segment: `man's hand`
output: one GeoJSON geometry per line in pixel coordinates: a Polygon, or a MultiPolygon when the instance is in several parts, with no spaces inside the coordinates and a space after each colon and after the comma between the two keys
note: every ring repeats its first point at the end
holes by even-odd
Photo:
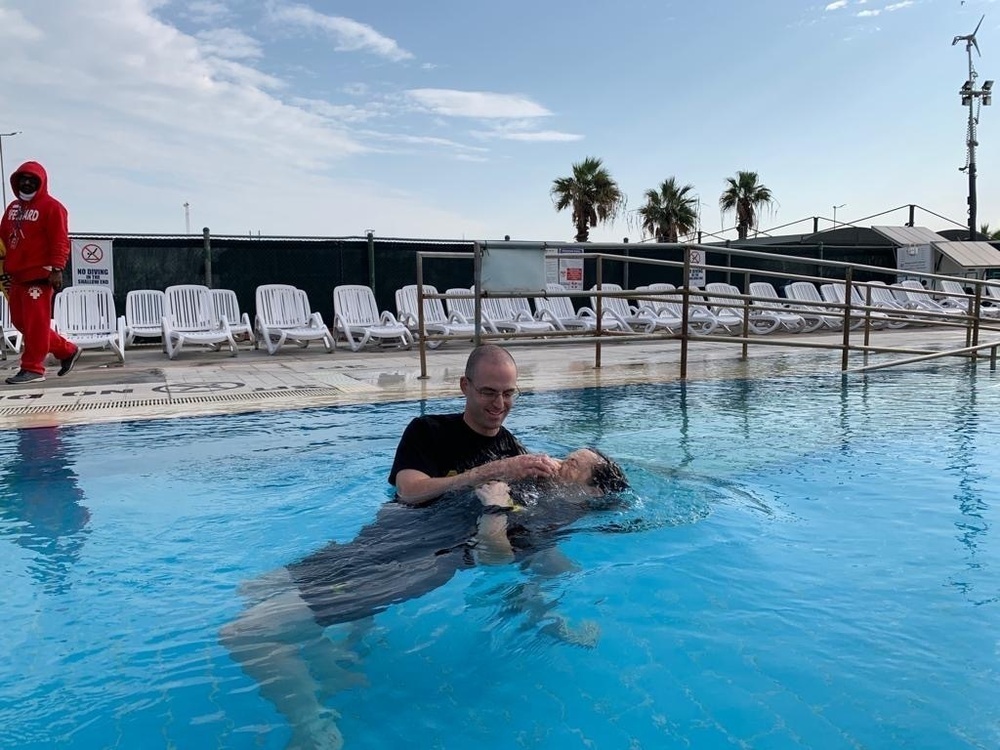
{"type": "Polygon", "coordinates": [[[554,459],[544,454],[525,454],[494,461],[481,467],[489,472],[489,478],[510,481],[515,481],[530,478],[550,477],[558,474],[560,463],[554,459]]]}
{"type": "Polygon", "coordinates": [[[63,286],[63,279],[62,270],[54,269],[49,272],[48,281],[49,285],[57,292],[61,290],[63,286]]]}

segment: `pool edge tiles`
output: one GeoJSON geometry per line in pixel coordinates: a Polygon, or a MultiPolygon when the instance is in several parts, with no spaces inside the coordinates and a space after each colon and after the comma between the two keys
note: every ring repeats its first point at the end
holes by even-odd
{"type": "Polygon", "coordinates": [[[73,387],[40,391],[24,391],[8,397],[0,406],[0,428],[15,428],[169,417],[283,409],[385,400],[378,386],[338,373],[322,373],[310,382],[257,384],[236,379],[226,380],[73,387]]]}

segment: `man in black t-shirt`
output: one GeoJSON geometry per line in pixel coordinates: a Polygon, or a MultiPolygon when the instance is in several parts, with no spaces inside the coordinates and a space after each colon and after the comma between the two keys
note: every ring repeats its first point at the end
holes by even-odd
{"type": "Polygon", "coordinates": [[[518,396],[516,363],[506,349],[487,343],[474,349],[467,361],[464,375],[460,378],[460,387],[467,400],[462,414],[432,415],[415,418],[406,428],[397,449],[388,481],[397,487],[397,500],[408,505],[426,505],[448,491],[476,486],[492,480],[510,481],[555,476],[559,463],[544,455],[531,455],[502,424],[518,396]]]}

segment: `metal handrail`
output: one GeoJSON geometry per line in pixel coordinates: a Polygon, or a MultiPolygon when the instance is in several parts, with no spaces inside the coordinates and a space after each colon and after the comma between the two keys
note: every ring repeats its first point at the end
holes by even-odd
{"type": "MultiPolygon", "coordinates": [[[[741,344],[741,359],[747,358],[749,344],[841,350],[841,372],[859,372],[948,356],[975,356],[979,350],[992,348],[991,369],[995,367],[996,348],[1000,343],[980,344],[978,338],[981,331],[1000,331],[1000,323],[982,318],[984,284],[998,282],[820,259],[799,257],[732,247],[706,246],[684,243],[655,243],[643,246],[683,249],[691,248],[727,255],[730,264],[723,266],[705,263],[691,264],[690,253],[685,253],[683,262],[610,253],[605,250],[628,251],[629,245],[614,243],[591,243],[587,248],[596,252],[574,253],[573,259],[594,259],[596,266],[596,289],[550,293],[540,290],[529,293],[483,292],[481,285],[481,263],[483,243],[474,243],[474,253],[417,252],[418,331],[422,379],[427,377],[426,354],[427,342],[450,339],[445,334],[424,334],[423,301],[425,297],[449,299],[448,294],[423,295],[423,262],[425,258],[474,259],[474,285],[469,295],[475,299],[475,342],[500,339],[538,341],[537,334],[489,334],[482,331],[481,302],[483,296],[529,298],[535,296],[570,297],[595,297],[598,326],[595,331],[554,331],[545,335],[545,341],[571,339],[595,344],[594,369],[601,368],[601,346],[611,332],[602,327],[603,298],[608,297],[648,300],[671,296],[680,298],[682,323],[680,332],[633,333],[623,336],[614,336],[615,340],[646,341],[680,340],[680,380],[686,380],[689,343],[707,341],[741,344]],[[771,278],[800,280],[822,283],[838,282],[845,285],[845,303],[775,299],[786,304],[789,311],[808,315],[811,308],[842,311],[843,335],[840,343],[749,337],[749,305],[753,297],[747,294],[733,295],[713,292],[711,296],[736,299],[742,302],[744,322],[742,336],[707,336],[689,332],[692,269],[743,275],[747,289],[751,273],[771,278]],[[975,294],[968,298],[968,309],[964,314],[951,315],[925,310],[889,313],[892,318],[909,322],[965,328],[967,347],[944,352],[902,347],[871,346],[872,312],[885,313],[886,309],[872,305],[870,284],[853,279],[858,270],[913,278],[951,280],[975,285],[975,294]],[[633,264],[682,269],[684,284],[672,291],[632,290],[602,291],[603,265],[607,261],[624,263],[626,268],[633,264]],[[734,257],[762,258],[843,270],[843,278],[797,274],[769,269],[765,271],[731,265],[734,257]],[[849,352],[876,353],[913,354],[917,356],[891,363],[883,363],[852,370],[848,368],[849,352]],[[863,318],[864,344],[852,344],[850,324],[858,318],[863,318]],[[852,288],[864,287],[865,303],[860,305],[852,301],[852,288]]],[[[533,248],[562,248],[568,243],[530,243],[533,248]]],[[[947,297],[960,296],[928,289],[926,293],[947,297]]],[[[529,243],[504,243],[505,248],[529,243]]],[[[553,252],[547,258],[565,257],[553,252]]]]}

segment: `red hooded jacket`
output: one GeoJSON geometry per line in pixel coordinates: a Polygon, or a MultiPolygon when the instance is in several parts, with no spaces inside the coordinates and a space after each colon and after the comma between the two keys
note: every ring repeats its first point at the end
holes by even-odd
{"type": "Polygon", "coordinates": [[[6,246],[6,256],[4,260],[4,270],[14,283],[24,283],[48,278],[49,272],[44,267],[65,268],[69,258],[70,246],[67,211],[63,205],[48,194],[47,173],[38,162],[29,161],[20,166],[10,177],[11,186],[17,196],[17,174],[26,172],[38,176],[41,185],[30,201],[14,200],[7,206],[0,224],[0,237],[6,246]]]}

